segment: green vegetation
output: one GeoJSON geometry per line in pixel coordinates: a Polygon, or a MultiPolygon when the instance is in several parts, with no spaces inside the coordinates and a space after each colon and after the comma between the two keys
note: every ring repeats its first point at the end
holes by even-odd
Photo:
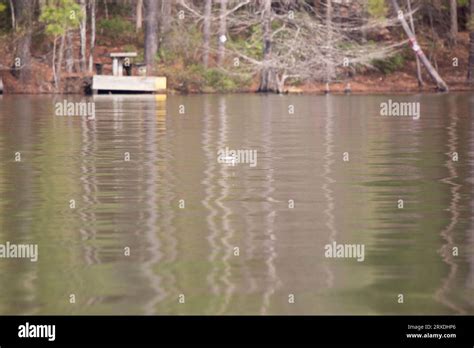
{"type": "Polygon", "coordinates": [[[135,31],[133,24],[129,21],[121,17],[113,17],[108,19],[104,18],[99,20],[97,23],[97,28],[99,33],[106,38],[113,41],[117,43],[126,41],[132,39],[136,38],[135,31]]]}
{"type": "Polygon", "coordinates": [[[169,87],[182,93],[199,92],[205,92],[209,93],[216,92],[236,92],[241,90],[250,84],[251,79],[238,76],[230,75],[224,71],[216,68],[205,69],[201,64],[193,64],[185,67],[173,66],[174,67],[164,66],[159,69],[160,73],[165,75],[168,79],[169,87]]]}
{"type": "Polygon", "coordinates": [[[187,25],[178,25],[172,28],[172,30],[168,32],[160,47],[158,54],[164,64],[168,65],[171,64],[178,64],[189,65],[196,64],[200,59],[200,54],[203,40],[201,30],[197,25],[191,24],[187,25]]]}
{"type": "Polygon", "coordinates": [[[474,15],[467,23],[467,29],[470,31],[474,31],[474,15]]]}
{"type": "MultiPolygon", "coordinates": [[[[226,70],[216,67],[206,69],[201,63],[202,33],[198,25],[189,24],[185,26],[179,25],[173,27],[167,34],[165,39],[160,46],[157,56],[158,69],[159,73],[168,77],[168,83],[170,88],[184,93],[197,92],[235,92],[243,90],[250,85],[252,79],[252,75],[238,74],[231,74],[226,70]]],[[[250,30],[249,37],[243,35],[234,37],[229,34],[227,44],[229,50],[233,50],[240,51],[244,54],[255,59],[261,59],[262,55],[263,45],[261,41],[261,30],[260,25],[254,25],[250,30]]]]}
{"type": "Polygon", "coordinates": [[[261,39],[262,35],[262,30],[260,25],[253,25],[250,26],[246,36],[240,35],[236,37],[228,42],[229,49],[234,50],[254,59],[259,60],[263,58],[263,43],[261,39]]]}
{"type": "Polygon", "coordinates": [[[384,0],[368,0],[367,5],[367,10],[371,17],[376,18],[386,18],[388,12],[388,8],[384,0]]]}
{"type": "Polygon", "coordinates": [[[239,87],[235,80],[228,75],[222,71],[216,68],[205,70],[204,74],[204,78],[206,85],[212,88],[217,91],[221,91],[225,92],[234,91],[239,87]]]}
{"type": "Polygon", "coordinates": [[[40,16],[40,21],[46,24],[46,33],[57,37],[65,34],[68,29],[78,27],[82,18],[79,5],[73,0],[60,0],[55,3],[49,3],[44,7],[40,16]]]}
{"type": "Polygon", "coordinates": [[[373,62],[373,66],[381,72],[386,75],[394,72],[401,69],[404,66],[405,60],[404,56],[400,53],[397,53],[392,56],[387,58],[383,60],[374,60],[373,62]]]}
{"type": "Polygon", "coordinates": [[[0,3],[0,33],[6,33],[11,31],[11,15],[9,7],[5,4],[1,2],[0,3]]]}

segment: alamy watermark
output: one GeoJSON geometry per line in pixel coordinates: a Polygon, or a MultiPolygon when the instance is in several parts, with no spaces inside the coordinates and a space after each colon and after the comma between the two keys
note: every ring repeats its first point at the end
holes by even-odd
{"type": "Polygon", "coordinates": [[[47,325],[43,325],[31,324],[27,321],[24,325],[19,325],[18,330],[18,338],[46,338],[50,341],[55,341],[55,336],[56,328],[54,324],[47,325]]]}
{"type": "Polygon", "coordinates": [[[218,163],[225,164],[232,166],[239,164],[249,164],[250,167],[257,167],[257,150],[243,149],[234,150],[227,148],[218,150],[217,155],[218,155],[217,159],[218,163]]]}
{"type": "Polygon", "coordinates": [[[386,102],[380,103],[380,115],[383,116],[407,117],[411,117],[417,121],[420,117],[420,102],[399,102],[393,101],[390,99],[386,102]]]}
{"type": "Polygon", "coordinates": [[[325,250],[325,258],[356,258],[358,262],[363,262],[365,259],[365,244],[337,244],[335,241],[330,244],[326,244],[324,248],[325,250]]]}
{"type": "Polygon", "coordinates": [[[72,116],[87,117],[88,120],[95,120],[95,102],[83,102],[85,101],[77,102],[70,102],[65,99],[61,102],[55,102],[55,116],[72,116]]]}
{"type": "Polygon", "coordinates": [[[4,244],[0,244],[0,258],[25,258],[30,259],[31,262],[36,262],[38,259],[38,244],[13,244],[8,241],[4,244]]]}

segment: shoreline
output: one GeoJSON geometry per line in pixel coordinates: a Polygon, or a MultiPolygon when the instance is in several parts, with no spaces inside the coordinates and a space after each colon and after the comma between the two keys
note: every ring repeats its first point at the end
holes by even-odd
{"type": "MultiPolygon", "coordinates": [[[[295,86],[289,85],[282,94],[297,95],[323,95],[330,94],[337,95],[352,94],[356,95],[379,94],[429,94],[459,92],[474,92],[474,85],[471,85],[463,79],[459,77],[446,80],[449,88],[448,92],[438,91],[435,85],[430,83],[426,83],[420,88],[415,77],[404,72],[396,72],[388,75],[372,74],[362,74],[355,77],[350,80],[335,82],[329,85],[329,92],[326,92],[326,83],[307,83],[295,86]]],[[[4,87],[1,95],[79,95],[88,96],[93,94],[87,92],[90,88],[91,75],[87,75],[81,76],[76,75],[65,77],[65,86],[59,91],[55,91],[49,88],[27,88],[23,89],[13,88],[6,88],[4,79],[4,87]],[[75,88],[65,88],[73,84],[75,88]]],[[[270,92],[263,93],[259,91],[255,83],[247,88],[237,89],[233,91],[220,91],[207,89],[203,90],[190,90],[186,92],[171,88],[167,89],[166,93],[160,94],[175,95],[201,95],[224,94],[279,94],[270,92]]]]}
{"type": "MultiPolygon", "coordinates": [[[[425,95],[430,94],[434,95],[439,94],[462,93],[474,92],[474,87],[467,87],[465,88],[450,88],[449,91],[438,91],[434,89],[427,89],[399,90],[395,89],[379,90],[374,90],[370,89],[345,91],[333,90],[329,92],[312,90],[292,91],[287,91],[284,93],[272,93],[270,92],[264,93],[256,91],[243,91],[221,92],[191,92],[185,93],[173,90],[169,90],[165,93],[124,93],[96,94],[100,96],[113,95],[137,96],[156,95],[183,96],[216,95],[292,95],[316,96],[335,95],[339,96],[346,95],[382,95],[386,94],[399,95],[414,95],[421,94],[425,95]]],[[[35,93],[27,92],[23,93],[19,92],[13,93],[0,93],[0,97],[7,96],[79,96],[90,97],[94,94],[78,93],[64,93],[60,92],[56,93],[41,92],[35,93]]]]}

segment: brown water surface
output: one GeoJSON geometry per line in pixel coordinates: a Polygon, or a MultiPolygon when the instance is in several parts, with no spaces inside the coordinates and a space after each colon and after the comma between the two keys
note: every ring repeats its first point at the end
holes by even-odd
{"type": "Polygon", "coordinates": [[[26,259],[0,259],[0,314],[445,314],[474,313],[474,180],[474,94],[449,94],[439,95],[316,96],[230,95],[168,96],[166,100],[152,96],[99,96],[87,98],[67,96],[2,96],[0,100],[0,243],[38,243],[39,255],[37,263],[26,259]],[[421,102],[421,119],[380,116],[380,103],[388,100],[421,102]],[[96,118],[55,116],[55,103],[65,100],[95,102],[96,118]],[[364,262],[351,258],[325,258],[324,246],[330,242],[365,244],[364,262]],[[217,162],[217,151],[225,148],[257,151],[257,166],[241,163],[232,166],[217,162]],[[398,294],[404,294],[404,304],[398,304],[398,294]],[[21,153],[21,162],[14,161],[16,152],[21,153]],[[76,304],[70,304],[70,295],[75,294],[76,304]],[[454,152],[458,153],[458,162],[451,160],[454,152]],[[75,200],[76,208],[70,209],[70,200],[75,200]],[[123,161],[128,151],[131,161],[123,161]],[[350,161],[342,161],[346,151],[350,161]],[[294,295],[294,303],[289,303],[289,295],[294,295]],[[178,302],[182,293],[186,303],[178,302]],[[295,114],[287,112],[292,104],[295,114]],[[397,208],[401,198],[404,209],[397,208]]]}

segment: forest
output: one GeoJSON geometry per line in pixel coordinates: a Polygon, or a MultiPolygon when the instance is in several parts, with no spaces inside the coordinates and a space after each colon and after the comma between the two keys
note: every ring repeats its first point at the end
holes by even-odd
{"type": "Polygon", "coordinates": [[[469,90],[474,84],[474,0],[94,0],[0,0],[0,75],[3,82],[3,93],[85,93],[93,74],[110,74],[112,69],[111,52],[136,52],[137,56],[131,62],[133,72],[142,67],[147,76],[167,76],[169,93],[271,92],[278,93],[326,92],[384,92],[469,90]]]}

